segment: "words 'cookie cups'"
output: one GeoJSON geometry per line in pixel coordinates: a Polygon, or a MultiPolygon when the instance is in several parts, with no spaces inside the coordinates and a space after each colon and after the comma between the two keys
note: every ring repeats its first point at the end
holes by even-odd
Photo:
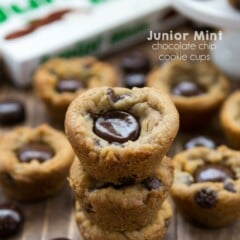
{"type": "Polygon", "coordinates": [[[135,182],[141,181],[155,171],[156,167],[165,155],[177,133],[179,125],[178,114],[170,98],[165,94],[157,90],[150,88],[133,88],[132,90],[124,88],[110,88],[104,87],[89,90],[78,96],[71,104],[67,112],[65,122],[65,132],[86,173],[102,182],[123,183],[125,178],[133,178],[135,182]]]}
{"type": "Polygon", "coordinates": [[[239,204],[240,198],[240,173],[239,169],[240,163],[240,154],[238,151],[234,151],[224,146],[221,146],[214,150],[206,147],[197,147],[187,151],[184,151],[176,155],[173,160],[175,167],[174,181],[171,192],[173,198],[178,208],[185,217],[192,222],[198,225],[211,228],[223,227],[236,221],[240,218],[240,208],[239,204]]]}
{"type": "Polygon", "coordinates": [[[0,160],[0,183],[4,192],[11,198],[23,201],[39,200],[55,194],[65,185],[69,170],[74,157],[74,153],[70,145],[64,135],[60,132],[46,125],[42,125],[36,128],[24,127],[17,128],[1,137],[0,144],[1,153],[0,160]]]}
{"type": "Polygon", "coordinates": [[[192,63],[188,62],[172,61],[154,70],[148,75],[147,82],[147,86],[159,89],[171,95],[171,97],[179,112],[180,118],[180,127],[186,129],[198,128],[207,122],[213,114],[221,105],[229,91],[229,84],[225,76],[221,73],[210,63],[192,63]]]}
{"type": "Polygon", "coordinates": [[[85,240],[98,240],[102,239],[107,240],[141,240],[145,239],[150,240],[163,240],[171,219],[172,215],[172,210],[170,205],[166,200],[160,209],[157,213],[157,217],[153,221],[152,223],[147,225],[140,230],[132,231],[112,231],[104,230],[99,227],[91,222],[86,216],[77,203],[76,206],[77,210],[76,217],[77,225],[82,235],[85,240]]]}
{"type": "Polygon", "coordinates": [[[139,183],[135,183],[133,178],[125,179],[125,183],[120,185],[115,185],[111,183],[102,183],[86,175],[78,159],[76,158],[71,168],[69,182],[75,194],[76,198],[84,213],[89,219],[91,221],[103,229],[111,231],[121,231],[138,230],[154,221],[157,215],[157,213],[166,197],[171,186],[173,178],[173,170],[171,161],[166,156],[158,166],[154,175],[150,175],[146,179],[139,183]]]}
{"type": "Polygon", "coordinates": [[[50,115],[53,119],[62,122],[64,121],[65,114],[69,105],[74,98],[81,93],[91,88],[106,86],[112,87],[117,85],[117,75],[115,69],[109,64],[99,61],[93,57],[83,57],[81,58],[69,58],[71,59],[59,58],[51,59],[42,64],[36,71],[34,75],[34,81],[35,91],[40,98],[45,104],[50,115]]]}

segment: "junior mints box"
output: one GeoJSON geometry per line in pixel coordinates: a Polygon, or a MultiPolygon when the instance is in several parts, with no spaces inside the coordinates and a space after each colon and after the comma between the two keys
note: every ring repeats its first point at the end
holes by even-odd
{"type": "Polygon", "coordinates": [[[165,30],[170,28],[179,23],[182,18],[176,15],[166,18],[170,8],[169,0],[152,0],[148,1],[144,0],[0,0],[0,53],[9,73],[15,84],[22,87],[30,84],[33,72],[40,63],[52,56],[60,56],[64,57],[90,55],[101,55],[122,48],[142,39],[146,36],[149,30],[165,30]]]}

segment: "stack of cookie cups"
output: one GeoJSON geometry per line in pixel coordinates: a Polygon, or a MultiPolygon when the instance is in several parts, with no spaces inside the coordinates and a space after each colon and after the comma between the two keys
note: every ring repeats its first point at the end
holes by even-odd
{"type": "Polygon", "coordinates": [[[179,125],[178,113],[172,102],[167,95],[151,88],[135,88],[131,89],[121,88],[108,88],[104,87],[89,90],[83,93],[72,102],[66,114],[65,125],[66,134],[76,154],[75,160],[71,168],[69,181],[76,197],[76,221],[83,238],[87,240],[113,240],[123,239],[140,240],[144,239],[153,240],[159,240],[163,238],[172,215],[171,205],[166,200],[173,178],[173,168],[170,160],[165,155],[177,133],[179,125]]]}

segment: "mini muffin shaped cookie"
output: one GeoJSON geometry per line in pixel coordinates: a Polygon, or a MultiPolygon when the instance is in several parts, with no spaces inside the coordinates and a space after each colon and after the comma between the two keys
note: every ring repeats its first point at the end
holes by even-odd
{"type": "Polygon", "coordinates": [[[158,212],[156,217],[152,223],[147,225],[140,230],[128,231],[111,231],[102,229],[97,225],[96,225],[90,221],[81,209],[77,203],[77,211],[76,218],[77,224],[82,236],[86,240],[125,240],[163,240],[171,219],[172,215],[172,210],[170,204],[166,201],[165,201],[158,212]]]}
{"type": "Polygon", "coordinates": [[[156,167],[164,156],[177,133],[179,124],[178,119],[178,114],[173,104],[167,95],[151,88],[133,88],[132,90],[124,88],[96,88],[85,92],[76,98],[72,103],[67,111],[65,123],[65,130],[71,144],[83,166],[87,174],[103,182],[124,183],[126,179],[133,178],[135,182],[144,180],[148,176],[155,171],[156,167]]]}
{"type": "Polygon", "coordinates": [[[26,201],[42,199],[54,194],[60,190],[65,184],[74,155],[70,145],[65,137],[62,133],[51,128],[46,125],[42,125],[36,128],[23,127],[14,129],[12,132],[7,133],[1,137],[0,144],[1,155],[0,156],[0,183],[3,190],[10,198],[26,201]]]}
{"type": "Polygon", "coordinates": [[[209,63],[194,63],[173,61],[165,64],[161,67],[155,70],[148,76],[147,83],[148,86],[160,89],[170,94],[180,114],[180,126],[186,129],[196,128],[206,123],[206,122],[212,115],[216,109],[218,109],[221,104],[228,93],[229,89],[229,85],[226,79],[214,66],[209,63]]]}
{"type": "Polygon", "coordinates": [[[70,184],[83,211],[90,221],[104,229],[111,231],[121,231],[138,230],[150,223],[155,219],[156,215],[167,195],[172,183],[173,177],[173,170],[171,162],[166,156],[156,170],[156,174],[148,177],[140,183],[134,183],[134,179],[125,179],[125,183],[120,185],[116,185],[109,183],[101,183],[85,174],[78,159],[76,158],[71,168],[70,179],[69,178],[70,184]]]}
{"type": "Polygon", "coordinates": [[[190,150],[179,153],[174,157],[175,171],[174,181],[171,192],[173,198],[183,215],[192,222],[205,227],[222,227],[232,223],[240,218],[240,153],[229,149],[227,147],[221,146],[215,150],[203,147],[197,147],[190,150]]]}
{"type": "Polygon", "coordinates": [[[231,95],[226,101],[223,106],[220,115],[220,119],[222,127],[229,144],[233,147],[237,149],[239,149],[240,145],[240,91],[237,91],[231,95]]]}
{"type": "Polygon", "coordinates": [[[35,74],[34,79],[35,89],[38,96],[42,99],[45,104],[47,108],[49,113],[54,120],[64,121],[65,114],[68,107],[71,102],[77,95],[90,88],[106,86],[115,86],[117,83],[117,75],[113,67],[108,64],[99,61],[93,57],[85,57],[81,58],[76,58],[68,59],[60,58],[52,59],[46,62],[38,68],[35,74]]]}

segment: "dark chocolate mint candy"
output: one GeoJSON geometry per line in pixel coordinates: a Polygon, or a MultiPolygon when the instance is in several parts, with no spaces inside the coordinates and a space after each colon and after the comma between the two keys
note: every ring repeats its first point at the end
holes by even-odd
{"type": "Polygon", "coordinates": [[[192,149],[192,148],[201,146],[206,147],[213,149],[215,149],[217,147],[217,143],[212,139],[208,138],[210,137],[200,136],[196,136],[198,137],[195,137],[189,140],[184,144],[184,148],[185,150],[192,149]]]}
{"type": "Polygon", "coordinates": [[[121,63],[123,71],[126,73],[147,73],[150,69],[150,62],[147,56],[141,52],[136,52],[133,52],[123,58],[121,63]]]}
{"type": "Polygon", "coordinates": [[[78,80],[66,79],[62,79],[64,80],[59,80],[56,85],[56,91],[60,93],[67,92],[75,92],[80,89],[83,88],[84,88],[84,83],[83,85],[82,81],[78,80]]]}
{"type": "Polygon", "coordinates": [[[156,178],[149,178],[151,177],[148,178],[143,181],[144,186],[149,190],[156,190],[160,188],[161,184],[161,182],[156,178]]]}
{"type": "Polygon", "coordinates": [[[206,91],[204,87],[194,82],[190,81],[182,81],[174,86],[171,91],[173,95],[177,96],[190,97],[196,96],[203,95],[206,91]]]}
{"type": "Polygon", "coordinates": [[[110,111],[103,114],[96,119],[94,125],[93,130],[97,136],[102,137],[100,138],[104,139],[110,143],[111,143],[115,142],[122,143],[129,141],[129,140],[134,141],[138,138],[140,130],[140,127],[138,122],[134,116],[129,113],[123,111],[119,111],[117,110],[115,111],[110,111]]]}
{"type": "Polygon", "coordinates": [[[224,166],[219,164],[207,164],[198,168],[194,174],[195,182],[223,182],[228,179],[234,179],[234,174],[232,170],[227,167],[224,166]]]}
{"type": "Polygon", "coordinates": [[[214,207],[217,202],[217,194],[214,190],[207,188],[206,189],[202,189],[195,194],[195,201],[200,207],[205,208],[210,208],[214,207]]]}
{"type": "Polygon", "coordinates": [[[128,88],[131,88],[136,87],[141,88],[145,86],[145,75],[141,73],[134,73],[132,74],[128,74],[124,76],[124,86],[128,88]]]}
{"type": "Polygon", "coordinates": [[[25,108],[22,102],[15,100],[3,100],[1,101],[0,102],[0,124],[5,125],[11,125],[20,123],[24,121],[25,119],[25,108]]]}
{"type": "Polygon", "coordinates": [[[46,161],[47,161],[53,157],[55,153],[53,149],[48,145],[44,143],[28,143],[20,149],[19,150],[17,153],[18,159],[21,161],[19,162],[28,163],[32,161],[32,160],[36,160],[42,163],[46,161]]]}
{"type": "Polygon", "coordinates": [[[5,203],[0,205],[0,238],[6,238],[14,235],[18,233],[21,228],[23,224],[23,215],[20,209],[16,206],[12,204],[8,203],[5,203]]]}

